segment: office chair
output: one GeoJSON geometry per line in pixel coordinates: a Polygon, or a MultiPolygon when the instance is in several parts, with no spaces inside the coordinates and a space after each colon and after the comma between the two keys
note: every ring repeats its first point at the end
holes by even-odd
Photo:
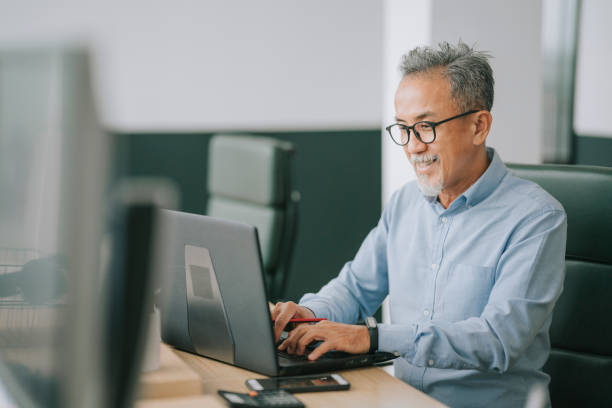
{"type": "Polygon", "coordinates": [[[207,215],[243,222],[257,227],[266,281],[268,300],[275,301],[284,297],[296,232],[299,193],[293,189],[293,164],[294,148],[291,143],[270,138],[241,135],[216,135],[211,138],[209,149],[208,188],[209,196],[207,206],[207,215]]]}
{"type": "Polygon", "coordinates": [[[609,388],[612,383],[612,274],[612,168],[571,165],[521,165],[511,164],[507,165],[517,176],[534,181],[556,198],[564,207],[567,213],[568,229],[566,253],[566,274],[563,291],[556,306],[550,331],[552,351],[544,369],[551,377],[550,390],[552,405],[556,407],[591,407],[612,406],[612,393],[609,388]]]}

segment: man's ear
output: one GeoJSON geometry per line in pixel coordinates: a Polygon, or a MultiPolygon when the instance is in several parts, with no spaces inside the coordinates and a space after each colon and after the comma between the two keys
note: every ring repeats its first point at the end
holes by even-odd
{"type": "Polygon", "coordinates": [[[473,141],[474,145],[481,145],[485,142],[490,130],[492,121],[492,117],[489,111],[482,110],[475,113],[473,121],[474,131],[473,141]]]}

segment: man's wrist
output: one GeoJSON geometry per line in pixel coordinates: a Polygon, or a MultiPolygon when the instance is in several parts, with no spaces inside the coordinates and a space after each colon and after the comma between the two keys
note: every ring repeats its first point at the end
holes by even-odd
{"type": "Polygon", "coordinates": [[[370,338],[370,345],[369,352],[373,352],[378,350],[378,331],[377,322],[375,318],[370,316],[365,319],[365,324],[368,330],[370,338]]]}
{"type": "Polygon", "coordinates": [[[307,310],[311,315],[312,313],[312,316],[307,316],[309,317],[316,318],[316,315],[313,310],[308,307],[304,306],[300,306],[307,310]]]}

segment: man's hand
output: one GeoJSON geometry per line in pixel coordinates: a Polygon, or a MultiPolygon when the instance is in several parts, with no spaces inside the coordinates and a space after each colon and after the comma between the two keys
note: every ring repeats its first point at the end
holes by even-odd
{"type": "Polygon", "coordinates": [[[305,307],[296,304],[296,303],[290,301],[288,302],[280,302],[273,304],[269,302],[269,306],[272,319],[275,321],[274,326],[275,341],[278,342],[283,331],[291,319],[296,318],[315,318],[315,316],[311,310],[305,307]]]}
{"type": "Polygon", "coordinates": [[[284,350],[289,353],[303,355],[308,344],[317,341],[323,341],[308,356],[309,360],[316,360],[323,354],[332,350],[343,351],[354,354],[364,353],[369,351],[370,345],[370,337],[367,327],[359,325],[351,325],[326,321],[322,321],[314,325],[304,324],[300,325],[290,332],[286,340],[279,346],[279,350],[284,350]]]}

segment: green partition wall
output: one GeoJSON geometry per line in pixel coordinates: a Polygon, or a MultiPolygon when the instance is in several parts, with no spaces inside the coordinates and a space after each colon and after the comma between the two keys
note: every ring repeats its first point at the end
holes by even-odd
{"type": "Polygon", "coordinates": [[[575,164],[594,165],[612,167],[612,137],[595,137],[583,135],[575,135],[575,164]]]}
{"type": "MultiPolygon", "coordinates": [[[[296,186],[301,194],[297,239],[287,291],[287,300],[297,300],[305,291],[315,291],[337,274],[344,263],[353,257],[363,239],[376,224],[381,213],[381,155],[380,130],[276,133],[270,131],[264,135],[292,141],[296,147],[296,186]]],[[[206,199],[206,177],[208,145],[211,134],[199,133],[115,133],[118,149],[118,176],[159,176],[168,177],[176,183],[181,194],[180,210],[204,215],[206,199]]]]}

